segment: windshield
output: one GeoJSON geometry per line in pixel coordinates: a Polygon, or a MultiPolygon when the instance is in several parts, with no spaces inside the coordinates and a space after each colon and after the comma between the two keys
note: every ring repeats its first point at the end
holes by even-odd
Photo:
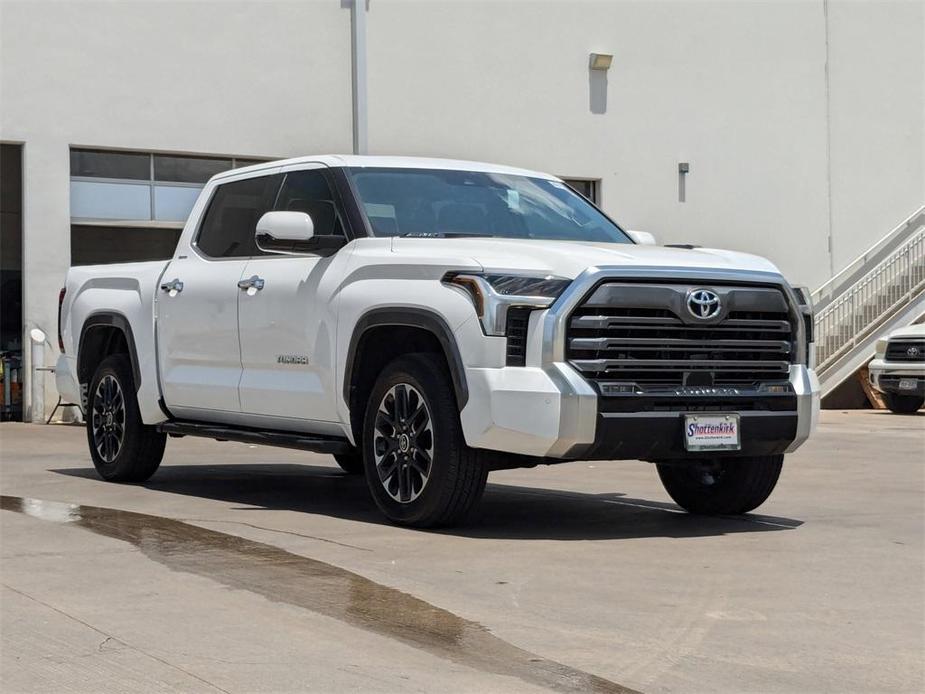
{"type": "Polygon", "coordinates": [[[623,231],[585,199],[559,181],[515,175],[440,169],[365,168],[353,167],[348,171],[375,236],[461,237],[468,236],[623,243],[633,243],[623,231]]]}

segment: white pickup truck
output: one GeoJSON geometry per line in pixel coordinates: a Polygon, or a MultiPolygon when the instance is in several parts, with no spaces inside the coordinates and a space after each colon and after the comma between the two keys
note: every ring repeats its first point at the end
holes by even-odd
{"type": "Polygon", "coordinates": [[[207,184],[193,208],[172,260],[71,268],[61,297],[58,391],[84,405],[90,453],[100,476],[109,481],[143,482],[159,468],[168,434],[250,442],[331,453],[346,472],[364,474],[379,509],[395,523],[417,526],[443,525],[461,521],[478,503],[490,470],[581,460],[637,459],[655,463],[664,487],[678,504],[693,513],[734,514],[751,511],[770,496],[785,456],[807,440],[819,413],[818,383],[812,368],[812,313],[805,290],[793,289],[768,260],[736,252],[693,247],[657,247],[649,234],[624,230],[555,176],[482,163],[395,157],[317,156],[262,164],[217,175],[207,184]]]}
{"type": "Polygon", "coordinates": [[[925,405],[925,324],[914,324],[893,331],[876,343],[875,356],[868,366],[870,383],[882,394],[886,405],[892,412],[900,414],[914,414],[925,405]]]}

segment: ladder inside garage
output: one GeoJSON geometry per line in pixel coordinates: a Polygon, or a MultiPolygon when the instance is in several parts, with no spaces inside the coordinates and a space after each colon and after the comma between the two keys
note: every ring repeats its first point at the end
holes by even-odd
{"type": "Polygon", "coordinates": [[[892,329],[913,323],[925,315],[925,206],[922,206],[862,255],[814,292],[812,296],[816,312],[815,326],[816,366],[824,398],[872,358],[876,341],[892,329]]]}

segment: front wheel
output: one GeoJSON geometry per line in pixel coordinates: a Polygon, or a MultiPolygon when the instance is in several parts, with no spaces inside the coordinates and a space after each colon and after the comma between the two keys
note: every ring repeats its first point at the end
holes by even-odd
{"type": "Polygon", "coordinates": [[[465,518],[481,498],[487,478],[487,468],[480,453],[465,444],[452,382],[444,362],[437,354],[417,353],[396,359],[384,368],[372,390],[365,414],[363,428],[364,459],[368,486],[377,505],[390,520],[403,525],[426,527],[455,524],[465,518]]]}
{"type": "Polygon", "coordinates": [[[136,390],[130,361],[127,355],[117,354],[108,357],[101,362],[90,384],[88,403],[87,434],[90,452],[96,470],[104,480],[119,482],[142,482],[148,479],[157,469],[162,459],[167,435],[157,431],[155,426],[146,425],[142,422],[135,394],[136,390]]]}
{"type": "Polygon", "coordinates": [[[905,395],[893,393],[884,393],[884,400],[888,408],[893,412],[899,414],[915,414],[925,403],[925,397],[913,395],[905,395]]]}
{"type": "Polygon", "coordinates": [[[661,463],[657,465],[658,474],[667,492],[678,505],[692,513],[710,515],[730,515],[746,513],[760,506],[771,494],[780,476],[784,455],[772,455],[683,461],[675,463],[661,463]]]}

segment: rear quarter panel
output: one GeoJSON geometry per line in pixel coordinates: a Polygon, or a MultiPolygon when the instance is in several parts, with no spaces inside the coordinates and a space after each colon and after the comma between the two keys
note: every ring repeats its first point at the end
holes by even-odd
{"type": "Polygon", "coordinates": [[[156,362],[155,334],[154,330],[157,286],[170,261],[152,261],[148,262],[73,267],[67,277],[65,303],[62,309],[62,332],[67,354],[76,359],[82,330],[89,319],[98,314],[111,313],[122,316],[132,329],[140,380],[137,387],[137,399],[143,421],[148,425],[166,420],[158,402],[160,395],[156,362]]]}

